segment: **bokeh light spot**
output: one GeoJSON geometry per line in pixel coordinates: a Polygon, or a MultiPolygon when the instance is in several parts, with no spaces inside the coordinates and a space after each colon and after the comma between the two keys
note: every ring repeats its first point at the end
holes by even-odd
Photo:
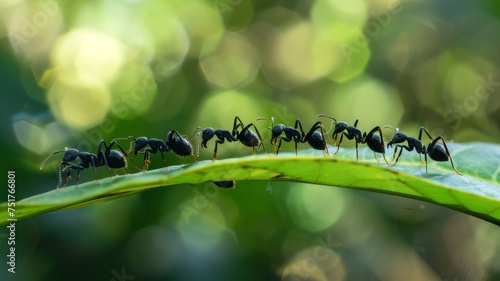
{"type": "Polygon", "coordinates": [[[190,45],[189,39],[183,26],[177,21],[171,20],[161,25],[161,36],[155,37],[156,41],[156,56],[154,60],[154,66],[153,68],[155,75],[159,81],[171,76],[182,64],[188,52],[190,45]]]}
{"type": "MultiPolygon", "coordinates": [[[[189,217],[189,221],[182,219],[178,225],[181,238],[189,245],[199,251],[207,251],[217,247],[220,240],[226,230],[226,223],[223,215],[219,208],[214,204],[210,204],[201,211],[199,210],[193,211],[189,217]]],[[[179,205],[188,208],[194,208],[189,204],[192,201],[187,201],[190,202],[179,205]]],[[[183,207],[179,207],[185,212],[190,212],[193,210],[183,209],[183,207]]]]}
{"type": "Polygon", "coordinates": [[[206,40],[215,41],[221,37],[224,31],[224,26],[220,14],[216,11],[212,5],[200,1],[191,1],[187,2],[183,2],[178,8],[178,18],[185,28],[191,43],[191,47],[188,54],[197,58],[203,45],[206,40]]]}
{"type": "Polygon", "coordinates": [[[46,148],[48,144],[48,140],[46,136],[43,131],[43,129],[36,125],[24,120],[20,120],[13,123],[14,133],[16,137],[19,144],[26,149],[36,153],[40,154],[44,153],[46,148]]]}
{"type": "Polygon", "coordinates": [[[283,89],[289,89],[315,80],[319,78],[324,74],[321,70],[316,69],[312,61],[313,45],[315,35],[313,27],[309,22],[303,21],[287,28],[279,34],[276,40],[276,44],[272,48],[270,55],[266,59],[266,79],[272,84],[283,89]]]}
{"type": "Polygon", "coordinates": [[[342,192],[337,189],[331,188],[327,188],[320,186],[301,184],[294,184],[296,185],[289,193],[286,201],[290,214],[296,225],[307,231],[313,232],[317,232],[327,228],[336,223],[342,214],[344,209],[344,200],[342,192]],[[326,216],[323,214],[329,214],[326,216]]]}
{"type": "Polygon", "coordinates": [[[339,87],[331,90],[330,98],[327,104],[329,105],[328,114],[333,114],[337,121],[344,121],[352,125],[357,117],[361,120],[359,126],[362,131],[367,131],[375,126],[383,126],[387,124],[397,125],[402,117],[404,112],[402,101],[397,93],[394,89],[375,79],[366,76],[362,76],[339,87]],[[347,121],[346,118],[353,118],[347,121]],[[385,114],[375,114],[381,112],[385,114]]]}
{"type": "Polygon", "coordinates": [[[0,39],[4,32],[8,35],[10,43],[15,55],[23,59],[31,59],[37,56],[41,55],[45,56],[50,51],[55,40],[63,30],[64,22],[59,3],[56,1],[17,1],[3,1],[0,5],[0,21],[5,28],[5,32],[0,29],[0,39]]]}
{"type": "Polygon", "coordinates": [[[107,88],[100,84],[88,84],[74,81],[69,77],[62,77],[65,75],[60,75],[50,89],[48,93],[48,101],[52,111],[56,118],[62,121],[70,127],[81,130],[88,129],[97,125],[106,117],[111,105],[111,95],[107,88]]]}
{"type": "Polygon", "coordinates": [[[260,63],[258,54],[254,47],[249,43],[247,39],[235,33],[227,33],[219,42],[218,48],[208,55],[202,55],[200,62],[200,66],[207,80],[219,86],[228,88],[245,85],[249,83],[255,79],[260,63]]]}
{"type": "Polygon", "coordinates": [[[57,41],[52,51],[52,60],[55,68],[67,75],[71,75],[73,80],[77,80],[83,83],[102,83],[106,84],[113,80],[122,67],[124,60],[124,52],[122,44],[114,38],[95,30],[87,29],[76,29],[60,37],[57,41]]]}
{"type": "Polygon", "coordinates": [[[149,67],[144,65],[130,65],[121,72],[111,87],[113,93],[113,97],[111,111],[116,117],[123,119],[131,119],[136,116],[143,114],[149,110],[153,103],[157,94],[157,84],[154,76],[149,67]]]}
{"type": "Polygon", "coordinates": [[[311,16],[315,24],[316,24],[323,28],[330,28],[341,24],[362,29],[367,17],[368,6],[365,0],[356,0],[347,2],[340,0],[319,0],[314,2],[311,12],[311,16]]]}
{"type": "Polygon", "coordinates": [[[299,280],[304,279],[306,272],[307,274],[307,280],[321,280],[338,281],[345,280],[346,273],[346,269],[341,257],[338,253],[324,245],[317,244],[313,247],[308,248],[295,255],[282,271],[282,280],[293,280],[297,279],[299,280]]]}
{"type": "Polygon", "coordinates": [[[367,13],[368,8],[365,0],[356,0],[347,4],[342,1],[334,0],[321,0],[314,3],[311,13],[312,22],[317,34],[314,44],[314,54],[313,58],[317,67],[329,72],[327,76],[337,82],[344,82],[355,77],[363,72],[370,58],[371,54],[367,39],[363,31],[365,31],[364,26],[368,16],[367,13]]]}

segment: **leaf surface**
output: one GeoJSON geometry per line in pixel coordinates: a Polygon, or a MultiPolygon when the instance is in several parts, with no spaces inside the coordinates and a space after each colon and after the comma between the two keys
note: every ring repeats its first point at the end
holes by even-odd
{"type": "MultiPolygon", "coordinates": [[[[0,217],[1,225],[7,225],[9,218],[23,219],[56,210],[79,207],[136,193],[152,188],[182,184],[200,184],[205,182],[218,181],[270,180],[304,182],[339,187],[351,188],[395,195],[431,202],[475,216],[500,226],[500,145],[488,143],[448,144],[456,168],[465,175],[461,176],[452,171],[450,162],[436,162],[430,160],[428,166],[428,178],[425,173],[425,163],[421,163],[418,153],[405,151],[396,167],[388,167],[383,161],[377,162],[372,151],[366,148],[359,149],[359,161],[355,161],[355,149],[341,149],[337,154],[330,157],[323,156],[320,152],[309,150],[300,151],[298,157],[291,153],[282,153],[277,157],[269,157],[265,155],[219,160],[217,162],[203,161],[196,163],[169,167],[168,174],[165,168],[121,176],[80,184],[77,189],[73,186],[36,195],[16,202],[14,218],[9,216],[6,202],[0,204],[0,217]]],[[[392,149],[386,158],[391,159],[392,149]]],[[[330,146],[330,153],[334,152],[330,146]]]]}

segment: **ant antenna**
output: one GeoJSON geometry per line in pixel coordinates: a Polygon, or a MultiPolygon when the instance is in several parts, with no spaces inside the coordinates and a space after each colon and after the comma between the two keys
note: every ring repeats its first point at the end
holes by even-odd
{"type": "Polygon", "coordinates": [[[337,122],[335,118],[331,116],[329,116],[325,114],[318,114],[317,117],[320,118],[318,117],[323,117],[327,118],[332,119],[334,124],[337,124],[337,122]]]}
{"type": "Polygon", "coordinates": [[[271,118],[267,117],[260,117],[256,119],[256,121],[271,120],[272,124],[274,124],[274,117],[269,117],[271,118]]]}
{"type": "MultiPolygon", "coordinates": [[[[261,117],[256,119],[256,122],[260,121],[271,120],[271,127],[268,127],[268,129],[265,134],[261,144],[263,145],[264,140],[267,138],[268,130],[272,132],[274,125],[274,117],[261,117]]],[[[261,145],[259,145],[258,149],[259,149],[261,145]]],[[[267,155],[267,152],[266,153],[267,155]]]]}
{"type": "MultiPolygon", "coordinates": [[[[136,138],[132,136],[127,136],[129,137],[117,138],[116,138],[111,141],[112,143],[115,142],[125,140],[133,140],[130,144],[129,149],[126,153],[127,156],[132,152],[135,140],[136,140],[136,138]]],[[[135,162],[134,165],[135,167],[135,162]]]]}
{"type": "Polygon", "coordinates": [[[384,128],[388,128],[396,131],[394,132],[397,133],[399,132],[399,128],[395,128],[389,125],[385,125],[384,128]]]}
{"type": "Polygon", "coordinates": [[[198,127],[193,134],[194,135],[191,135],[188,139],[188,140],[192,139],[196,134],[197,136],[197,134],[201,128],[199,127],[198,127]]]}
{"type": "Polygon", "coordinates": [[[337,125],[337,122],[335,118],[334,117],[323,114],[318,114],[317,117],[323,117],[327,118],[332,119],[332,123],[329,128],[326,132],[327,136],[331,143],[335,145],[335,143],[332,138],[329,134],[329,133],[334,125],[337,125]]]}
{"type": "MultiPolygon", "coordinates": [[[[329,116],[325,114],[318,114],[317,117],[320,118],[318,117],[323,117],[328,118],[332,120],[332,125],[331,123],[330,127],[327,131],[327,133],[329,133],[333,126],[333,125],[337,125],[337,122],[335,118],[331,116],[329,116]]],[[[331,139],[330,140],[331,142],[331,139]]]]}
{"type": "Polygon", "coordinates": [[[65,150],[62,150],[56,151],[52,153],[46,158],[41,162],[39,169],[42,170],[46,162],[54,155],[60,153],[65,152],[69,149],[66,147],[65,146],[65,150]]]}
{"type": "Polygon", "coordinates": [[[196,143],[196,157],[199,157],[200,138],[200,136],[203,132],[203,129],[200,127],[198,127],[195,132],[196,136],[197,134],[196,143]]]}

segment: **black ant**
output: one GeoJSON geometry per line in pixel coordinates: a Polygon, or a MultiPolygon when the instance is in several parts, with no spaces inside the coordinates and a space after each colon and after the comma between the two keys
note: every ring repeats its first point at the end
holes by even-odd
{"type": "Polygon", "coordinates": [[[323,125],[320,121],[316,122],[311,128],[307,134],[305,134],[301,123],[299,119],[296,119],[294,127],[286,126],[283,124],[274,125],[274,117],[268,118],[259,118],[255,121],[266,120],[271,120],[271,125],[270,129],[272,134],[270,142],[274,147],[277,156],[279,152],[283,141],[289,142],[294,141],[295,145],[295,152],[297,156],[298,147],[298,143],[303,143],[307,142],[311,147],[318,150],[322,150],[327,155],[329,155],[328,150],[324,136],[325,132],[323,125]],[[321,133],[316,130],[320,129],[321,133]],[[286,133],[283,137],[282,133],[286,133]],[[276,142],[279,138],[279,143],[276,142]]]}
{"type": "Polygon", "coordinates": [[[258,149],[262,146],[265,152],[267,153],[263,144],[263,140],[256,126],[252,123],[245,126],[239,117],[235,116],[233,127],[231,132],[227,130],[221,129],[214,130],[211,126],[204,129],[198,128],[199,131],[198,136],[199,138],[200,134],[202,139],[201,146],[207,149],[207,142],[216,136],[214,152],[213,157],[213,161],[215,161],[217,154],[218,148],[218,144],[223,144],[227,140],[228,142],[239,141],[244,145],[250,148],[252,154],[255,154],[254,147],[258,149]],[[250,129],[252,126],[255,132],[250,129]],[[241,127],[241,131],[237,130],[241,127]]]}
{"type": "Polygon", "coordinates": [[[74,148],[56,151],[52,153],[45,159],[44,159],[40,165],[40,170],[42,170],[45,164],[53,155],[64,152],[63,159],[60,161],[58,170],[59,180],[57,188],[66,187],[71,177],[71,170],[77,170],[76,188],[80,178],[80,171],[86,169],[92,166],[96,180],[98,180],[96,168],[102,166],[106,166],[111,175],[110,171],[112,168],[116,175],[116,169],[123,169],[124,173],[127,165],[125,157],[129,158],[135,167],[135,164],[133,161],[118,143],[112,141],[108,147],[103,139],[99,142],[97,155],[89,152],[81,152],[74,148]],[[68,169],[65,179],[64,185],[62,185],[62,172],[66,169],[68,169]],[[122,152],[110,149],[116,144],[122,152]],[[78,158],[80,158],[81,163],[77,164],[71,162],[78,158]],[[103,153],[102,149],[103,145],[105,149],[103,153]]]}
{"type": "Polygon", "coordinates": [[[213,183],[217,186],[221,188],[234,188],[235,186],[235,181],[230,180],[228,181],[214,181],[213,183]]]}
{"type": "Polygon", "coordinates": [[[133,150],[135,155],[144,154],[143,172],[147,171],[150,163],[150,154],[157,154],[159,151],[168,173],[167,165],[165,159],[164,152],[168,152],[172,150],[174,153],[180,157],[187,156],[192,156],[195,161],[197,161],[193,155],[193,149],[191,144],[189,140],[180,135],[176,130],[172,130],[167,133],[166,141],[161,140],[161,139],[142,137],[135,138],[131,136],[124,138],[118,138],[113,140],[114,142],[122,140],[130,139],[132,140],[130,148],[127,153],[129,153],[133,150]]]}
{"type": "MultiPolygon", "coordinates": [[[[229,142],[238,141],[237,137],[233,135],[230,131],[220,128],[215,130],[211,127],[204,128],[206,129],[199,128],[197,129],[201,130],[198,134],[198,140],[201,134],[202,141],[200,145],[204,148],[208,148],[207,146],[207,142],[213,138],[215,136],[218,138],[215,140],[215,144],[213,156],[213,160],[214,162],[217,156],[218,146],[219,144],[223,144],[226,140],[229,142]]],[[[197,147],[197,155],[199,154],[198,149],[197,147]]]]}
{"type": "Polygon", "coordinates": [[[373,151],[376,159],[376,153],[382,153],[385,162],[389,165],[386,159],[385,154],[385,147],[383,139],[383,135],[380,126],[377,126],[367,133],[365,131],[362,135],[361,131],[357,127],[359,119],[355,119],[354,126],[349,125],[345,122],[341,121],[337,122],[335,118],[324,114],[320,114],[316,117],[323,117],[327,118],[332,119],[332,124],[336,125],[332,134],[333,141],[337,148],[334,154],[338,152],[344,136],[350,140],[355,140],[356,152],[356,158],[358,161],[358,144],[367,144],[369,148],[373,151]],[[340,133],[340,139],[337,144],[337,138],[340,133]],[[377,131],[379,135],[375,134],[377,131]]]}
{"type": "Polygon", "coordinates": [[[462,175],[455,169],[453,161],[448,149],[445,141],[443,137],[439,135],[436,139],[432,138],[428,131],[423,127],[420,128],[418,139],[413,138],[415,137],[408,136],[404,133],[399,131],[400,130],[387,125],[383,128],[390,128],[395,130],[395,134],[392,139],[387,145],[387,147],[391,147],[396,143],[393,157],[394,157],[399,147],[400,150],[399,153],[394,163],[395,164],[390,165],[391,167],[395,166],[401,155],[404,147],[408,151],[413,151],[414,148],[420,155],[420,161],[422,153],[425,157],[426,171],[426,176],[428,176],[427,167],[427,154],[432,159],[436,161],[443,162],[449,160],[451,164],[453,169],[457,174],[462,175]],[[433,141],[426,146],[422,144],[421,140],[423,131],[433,141]],[[399,144],[405,142],[406,140],[409,146],[399,144]],[[442,145],[437,141],[442,140],[442,145]]]}

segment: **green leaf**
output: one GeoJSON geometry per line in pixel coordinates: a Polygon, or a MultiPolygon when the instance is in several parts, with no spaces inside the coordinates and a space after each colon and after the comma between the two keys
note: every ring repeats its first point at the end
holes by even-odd
{"type": "MultiPolygon", "coordinates": [[[[425,165],[420,162],[419,155],[414,152],[405,151],[395,168],[388,167],[383,161],[377,162],[374,158],[374,154],[366,147],[359,149],[359,161],[355,161],[355,149],[341,149],[338,154],[327,157],[314,150],[301,151],[298,156],[290,153],[281,153],[277,158],[264,155],[214,161],[208,161],[178,166],[170,166],[168,174],[165,168],[121,176],[80,184],[78,188],[72,187],[51,191],[16,202],[14,217],[18,220],[57,210],[77,207],[117,198],[156,187],[183,184],[197,184],[214,181],[273,180],[303,182],[365,190],[412,198],[435,203],[447,207],[478,217],[500,226],[500,145],[485,143],[448,144],[456,167],[464,175],[460,176],[453,171],[449,162],[437,162],[430,160],[428,166],[428,178],[425,173],[425,165]]],[[[2,225],[8,224],[7,202],[1,204],[0,220],[2,225]]],[[[392,153],[391,149],[388,154],[389,160],[392,153]]]]}

